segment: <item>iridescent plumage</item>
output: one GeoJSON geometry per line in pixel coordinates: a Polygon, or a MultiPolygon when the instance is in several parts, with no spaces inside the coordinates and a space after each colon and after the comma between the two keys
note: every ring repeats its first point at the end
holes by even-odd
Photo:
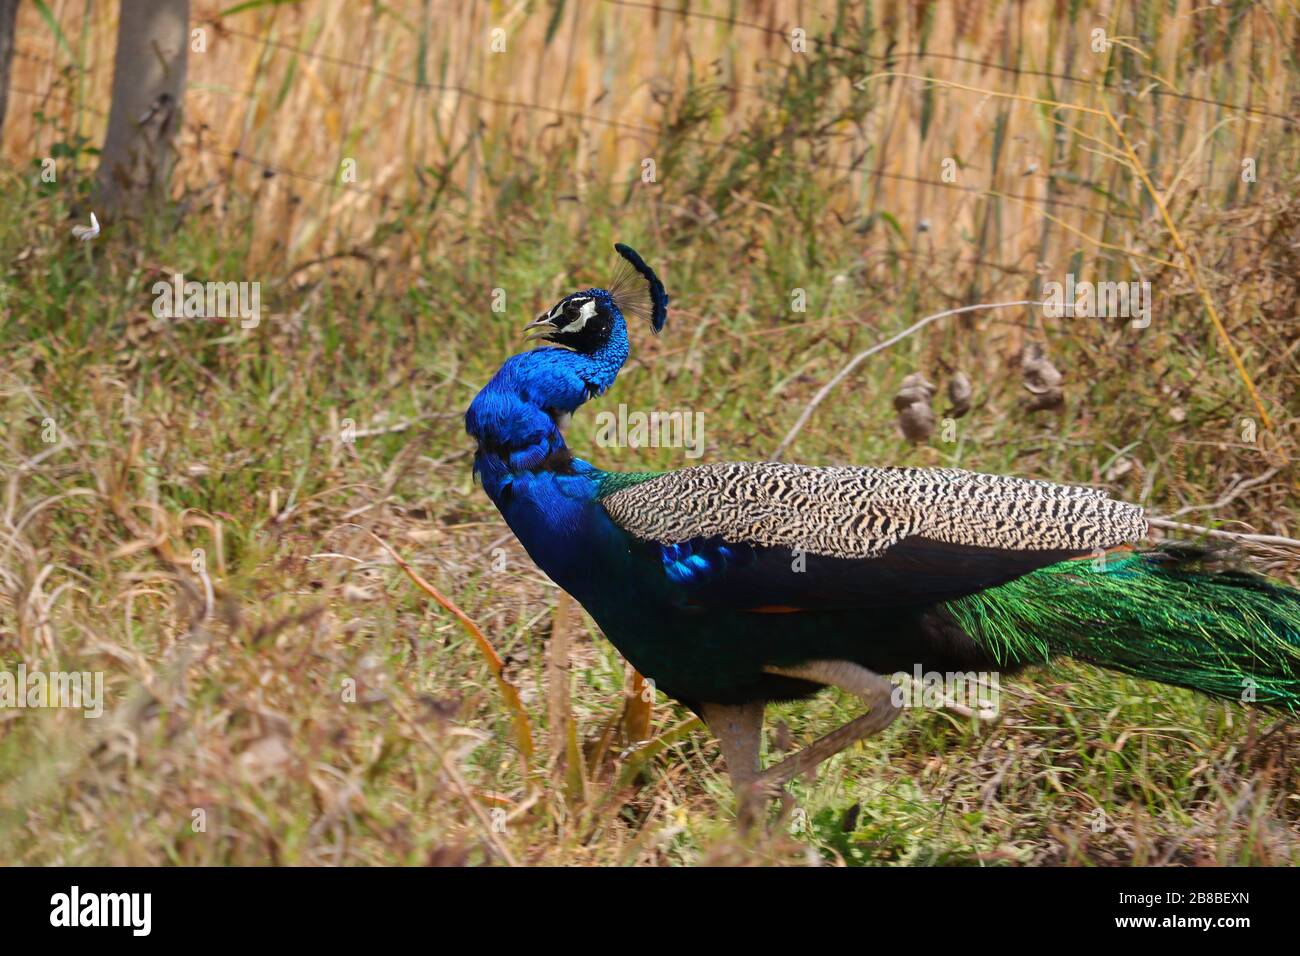
{"type": "Polygon", "coordinates": [[[1154,550],[1054,564],[992,589],[949,602],[946,606],[961,626],[1005,667],[1045,661],[1062,654],[1144,678],[1193,689],[1231,700],[1280,707],[1300,713],[1300,592],[1241,569],[1221,566],[1222,555],[1184,545],[1170,545],[1154,550]]]}
{"type": "Polygon", "coordinates": [[[738,784],[756,779],[758,726],[765,701],[807,696],[829,682],[861,696],[873,710],[857,730],[875,733],[892,719],[886,675],[914,671],[1008,670],[1063,655],[1228,698],[1297,710],[1300,701],[1300,593],[1255,574],[1216,566],[1203,551],[1179,545],[1144,551],[1111,550],[1142,538],[1146,528],[1141,510],[1091,489],[948,469],[820,468],[774,463],[723,463],[661,474],[605,472],[571,454],[559,427],[565,417],[612,385],[630,350],[625,314],[663,328],[668,300],[661,281],[638,254],[620,244],[625,273],[607,288],[592,288],[567,296],[528,327],[551,344],[510,358],[473,401],[465,420],[477,444],[474,472],[536,564],[580,602],[629,660],[661,690],[700,711],[719,733],[738,784]]]}

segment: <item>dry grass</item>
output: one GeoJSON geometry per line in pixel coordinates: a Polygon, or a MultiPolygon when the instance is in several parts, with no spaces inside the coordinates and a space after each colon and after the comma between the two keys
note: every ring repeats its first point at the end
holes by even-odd
{"type": "MultiPolygon", "coordinates": [[[[517,341],[514,329],[567,290],[605,278],[611,240],[631,241],[666,275],[675,310],[662,339],[637,331],[634,359],[606,403],[706,413],[706,460],[769,456],[810,398],[853,354],[929,312],[975,301],[1032,297],[1041,278],[1148,279],[1155,294],[1153,326],[1008,313],[942,322],[869,361],[818,409],[786,457],[817,463],[946,464],[1095,484],[1183,520],[1296,537],[1300,242],[1295,13],[1287,4],[1124,4],[999,4],[847,4],[809,18],[807,56],[770,31],[795,25],[798,7],[739,4],[740,26],[609,2],[531,8],[411,4],[380,14],[341,4],[306,3],[231,15],[193,58],[173,221],[114,224],[90,247],[68,239],[68,215],[81,215],[110,76],[113,5],[50,4],[63,41],[24,3],[13,86],[51,94],[11,99],[0,224],[6,366],[0,378],[0,668],[103,670],[109,711],[97,721],[64,711],[0,711],[0,842],[7,860],[31,863],[712,863],[829,860],[883,863],[1300,863],[1300,731],[1276,718],[1067,664],[1025,677],[992,727],[920,712],[801,783],[770,831],[736,838],[715,747],[682,710],[659,698],[646,749],[621,738],[628,676],[620,658],[579,612],[564,629],[569,672],[553,656],[556,595],[473,484],[459,412],[517,341]],[[160,321],[150,313],[152,282],[174,273],[263,283],[263,324],[160,321]],[[972,413],[918,446],[897,436],[890,399],[910,371],[944,382],[959,368],[976,384],[972,413]],[[536,749],[521,758],[515,717],[472,637],[404,576],[373,532],[484,629],[522,701],[536,749]],[[1024,342],[1041,342],[1065,378],[1062,410],[1028,412],[1018,359],[1024,342]],[[1105,116],[1031,101],[1111,109],[1200,269],[1201,295],[1157,206],[1105,116]],[[1212,302],[1273,427],[1264,422],[1203,305],[1212,302]],[[51,155],[61,181],[42,187],[28,165],[51,155]],[[1123,41],[1102,57],[1088,48],[1094,25],[1123,41]],[[342,159],[357,159],[358,183],[336,181],[342,159]],[[507,53],[488,52],[494,25],[507,29],[507,53]],[[1241,182],[1242,158],[1257,160],[1258,182],[1241,182]],[[643,158],[656,159],[657,183],[640,181],[643,158]],[[491,312],[492,289],[506,290],[507,313],[491,312]],[[791,312],[793,289],[806,290],[808,312],[791,312]],[[362,437],[338,440],[349,418],[362,437]]],[[[775,710],[770,754],[832,727],[853,705],[831,695],[775,710]]],[[[572,445],[609,468],[678,467],[680,450],[597,448],[591,415],[574,422],[572,445]]],[[[1295,581],[1293,552],[1260,548],[1260,566],[1295,581]]]]}

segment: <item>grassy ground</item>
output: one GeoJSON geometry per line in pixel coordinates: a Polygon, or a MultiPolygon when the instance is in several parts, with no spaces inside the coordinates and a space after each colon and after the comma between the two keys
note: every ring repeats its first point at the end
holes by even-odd
{"type": "MultiPolygon", "coordinates": [[[[67,240],[56,199],[27,198],[6,205],[0,252],[12,271],[6,305],[4,577],[0,653],[12,667],[106,671],[108,714],[96,721],[65,711],[0,713],[0,840],[9,861],[29,863],[413,863],[497,858],[493,838],[521,863],[653,863],[823,859],[882,863],[1297,862],[1299,730],[1273,716],[1067,664],[1014,681],[997,722],[977,728],[947,714],[918,711],[798,785],[772,833],[737,840],[715,743],[664,699],[654,709],[655,751],[629,754],[617,740],[586,781],[548,776],[544,665],[556,592],[523,554],[473,482],[459,412],[505,354],[516,347],[516,322],[578,282],[598,281],[607,236],[567,237],[545,228],[523,255],[493,259],[492,280],[524,301],[507,318],[470,304],[489,286],[484,242],[394,287],[377,270],[325,273],[302,287],[278,286],[261,327],[154,319],[143,292],[162,268],[217,275],[237,236],[210,222],[185,222],[177,235],[136,234],[134,251],[67,240]],[[525,769],[513,747],[512,723],[481,655],[453,620],[411,585],[363,528],[387,540],[481,625],[504,656],[533,723],[539,752],[525,769]],[[352,444],[339,441],[346,418],[361,432],[352,444]],[[484,807],[491,838],[466,800],[484,807]]],[[[1238,388],[1203,336],[1163,336],[1164,349],[1131,344],[1133,377],[1096,374],[1112,357],[1060,345],[1070,401],[1061,413],[1024,413],[1014,373],[982,379],[957,441],[912,445],[896,435],[889,395],[939,344],[973,334],[918,337],[879,357],[819,411],[794,448],[800,461],[943,464],[1099,483],[1166,513],[1181,503],[1213,502],[1234,472],[1259,474],[1262,458],[1229,440],[1238,388]],[[1169,392],[1146,390],[1163,379],[1186,413],[1171,422],[1169,392]],[[1189,442],[1172,463],[1175,438],[1207,435],[1208,447],[1189,442]]],[[[851,352],[913,317],[896,303],[865,314],[801,322],[762,320],[758,301],[687,253],[660,257],[680,307],[660,341],[637,329],[636,359],[605,404],[704,411],[708,459],[767,455],[810,393],[851,352]]],[[[623,704],[624,664],[585,618],[572,636],[571,704],[575,742],[591,754],[623,704]]],[[[852,713],[852,703],[832,694],[775,710],[768,753],[824,732],[852,713]]],[[[1285,530],[1295,498],[1279,478],[1221,509],[1266,531],[1285,530]]],[[[684,464],[680,450],[595,448],[590,413],[575,421],[571,444],[609,467],[684,464]]]]}
{"type": "MultiPolygon", "coordinates": [[[[977,726],[945,713],[918,711],[797,783],[767,826],[739,838],[715,741],[670,700],[655,701],[649,747],[633,747],[621,728],[629,677],[619,656],[581,613],[556,631],[557,592],[521,550],[472,478],[461,412],[505,356],[520,348],[519,326],[565,293],[609,278],[613,240],[630,242],[665,276],[674,307],[664,336],[634,329],[634,356],[613,391],[574,420],[569,444],[597,465],[636,470],[687,465],[681,449],[598,447],[593,411],[617,407],[703,412],[706,461],[769,457],[817,390],[856,352],[940,308],[1024,298],[1038,278],[1151,279],[1157,302],[1150,329],[1090,318],[1049,322],[1021,308],[942,321],[868,361],[818,408],[785,457],[809,463],[944,465],[1094,484],[1180,520],[1295,537],[1300,367],[1300,186],[1294,123],[1218,123],[1214,105],[1114,94],[1144,157],[1167,199],[1274,427],[1267,430],[1139,178],[1088,136],[1119,146],[1100,118],[1084,116],[1056,157],[1050,112],[1023,104],[978,113],[952,90],[933,98],[901,83],[850,109],[862,62],[836,50],[783,70],[777,107],[734,109],[736,90],[692,83],[666,97],[653,190],[619,176],[574,177],[599,149],[554,131],[541,151],[500,113],[474,143],[468,173],[452,135],[445,164],[425,167],[422,191],[369,210],[335,186],[304,202],[284,176],[249,185],[194,158],[190,125],[173,212],[109,227],[93,244],[70,239],[70,223],[85,220],[88,157],[67,114],[31,120],[67,175],[45,185],[26,163],[0,174],[0,669],[104,671],[106,714],[0,709],[0,859],[29,864],[459,863],[1290,864],[1300,862],[1300,728],[1275,716],[1064,662],[1006,682],[999,720],[977,726]],[[961,138],[962,172],[1091,204],[1082,214],[987,193],[960,195],[817,165],[869,142],[870,157],[931,178],[961,138]],[[262,323],[155,318],[151,285],[179,271],[189,278],[262,282],[262,323]],[[916,445],[899,435],[892,400],[905,376],[918,370],[944,387],[958,369],[973,381],[972,410],[916,445]],[[502,656],[531,723],[535,754],[521,758],[512,715],[481,652],[454,618],[413,585],[374,538],[380,536],[480,626],[502,656]],[[1028,342],[1041,343],[1063,378],[1061,408],[1029,411],[1020,354],[1028,342]],[[1232,185],[1247,150],[1267,173],[1251,189],[1232,185]],[[557,633],[569,641],[569,678],[552,685],[557,633]],[[1052,185],[1021,179],[1029,155],[1052,167],[1052,185]]],[[[1295,92],[1287,43],[1234,22],[1159,24],[1169,4],[1140,4],[1112,34],[1154,32],[1167,80],[1205,97],[1247,97],[1233,44],[1251,44],[1269,90],[1295,92]]],[[[829,693],[769,711],[767,760],[852,716],[853,702],[829,693]]],[[[1017,29],[994,5],[966,4],[984,54],[1017,29]]],[[[1053,54],[1087,36],[1087,4],[1052,7],[1053,54]]],[[[926,24],[889,22],[838,32],[877,48],[926,24]]],[[[1255,548],[1257,567],[1295,583],[1300,566],[1287,548],[1255,548]]],[[[348,120],[380,131],[385,117],[366,99],[348,120]]],[[[1022,94],[1053,95],[1052,80],[1016,75],[1022,94]]],[[[273,110],[244,125],[292,138],[273,110]]],[[[972,67],[962,82],[1012,83],[972,67]]],[[[527,17],[540,39],[546,11],[527,17]]]]}

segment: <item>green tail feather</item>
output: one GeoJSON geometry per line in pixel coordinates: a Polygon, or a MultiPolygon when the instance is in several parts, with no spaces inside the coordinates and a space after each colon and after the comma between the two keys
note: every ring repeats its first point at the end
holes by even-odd
{"type": "Polygon", "coordinates": [[[1001,586],[947,603],[947,608],[972,638],[1004,665],[1027,664],[1064,654],[1143,678],[1194,689],[1223,698],[1279,707],[1300,714],[1300,592],[1246,571],[1216,569],[1210,552],[1174,545],[1099,561],[1067,561],[1038,570],[1001,586]]]}

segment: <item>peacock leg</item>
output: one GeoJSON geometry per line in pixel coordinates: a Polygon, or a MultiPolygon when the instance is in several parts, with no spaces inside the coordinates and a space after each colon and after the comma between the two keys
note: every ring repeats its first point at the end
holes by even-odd
{"type": "Polygon", "coordinates": [[[700,712],[708,727],[718,738],[734,790],[739,795],[743,794],[760,775],[759,756],[761,731],[764,709],[764,702],[756,701],[740,705],[702,704],[700,712]]]}
{"type": "Polygon", "coordinates": [[[754,783],[765,789],[779,787],[845,749],[853,743],[882,731],[897,717],[899,710],[893,703],[893,686],[888,680],[852,662],[831,660],[810,662],[794,667],[783,668],[769,667],[766,672],[837,687],[861,698],[870,707],[867,712],[819,739],[812,744],[760,774],[754,783]]]}

